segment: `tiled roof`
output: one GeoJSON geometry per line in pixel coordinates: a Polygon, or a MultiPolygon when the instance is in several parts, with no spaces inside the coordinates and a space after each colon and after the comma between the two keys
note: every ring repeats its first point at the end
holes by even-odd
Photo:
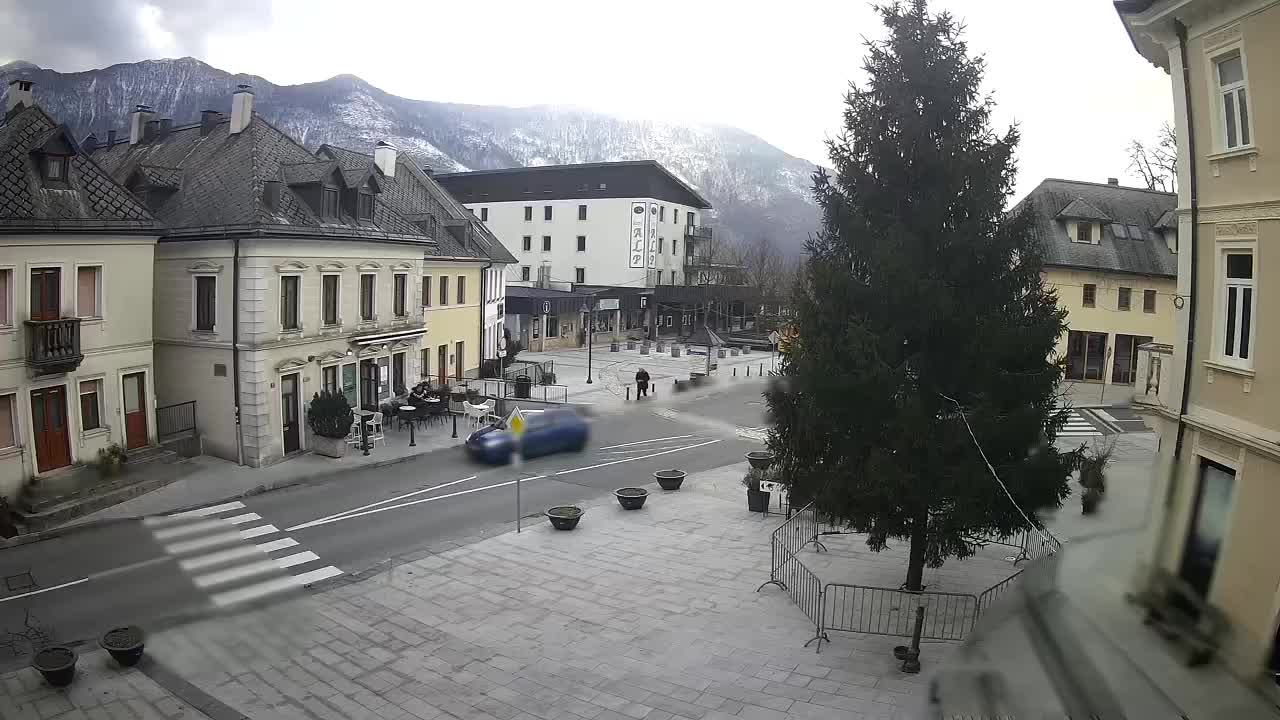
{"type": "Polygon", "coordinates": [[[180,186],[182,171],[178,168],[169,168],[147,165],[139,165],[137,169],[138,173],[149,186],[176,189],[180,186]]]}
{"type": "Polygon", "coordinates": [[[317,183],[328,177],[337,166],[333,160],[319,160],[310,162],[283,164],[281,167],[283,182],[290,185],[317,183]]]}
{"type": "Polygon", "coordinates": [[[120,185],[90,157],[80,152],[64,127],[59,125],[37,105],[20,110],[0,124],[0,231],[59,230],[149,230],[155,227],[155,218],[142,203],[120,185]],[[46,188],[32,154],[60,134],[71,151],[66,188],[46,188]]]}
{"type": "Polygon", "coordinates": [[[1105,222],[1110,221],[1112,218],[1099,210],[1082,198],[1078,197],[1070,203],[1057,214],[1057,218],[1083,219],[1100,221],[1105,222]]]}
{"type": "Polygon", "coordinates": [[[1177,257],[1158,230],[1165,230],[1166,215],[1177,207],[1177,197],[1173,194],[1143,189],[1047,178],[1018,204],[1018,209],[1029,205],[1032,213],[1032,234],[1041,243],[1045,265],[1169,277],[1177,277],[1177,257]],[[1098,244],[1075,243],[1067,235],[1064,209],[1079,203],[1086,204],[1107,218],[1103,223],[1103,232],[1098,244]]]}

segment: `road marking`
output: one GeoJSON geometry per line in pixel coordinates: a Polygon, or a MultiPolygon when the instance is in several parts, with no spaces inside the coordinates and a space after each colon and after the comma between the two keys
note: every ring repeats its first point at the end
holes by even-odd
{"type": "Polygon", "coordinates": [[[180,561],[179,566],[185,571],[189,572],[222,564],[247,557],[257,557],[263,553],[258,546],[248,545],[208,554],[180,561]]]}
{"type": "Polygon", "coordinates": [[[276,559],[275,561],[279,567],[284,569],[309,562],[319,560],[319,557],[313,552],[306,551],[276,559]]]}
{"type": "Polygon", "coordinates": [[[645,440],[597,448],[599,450],[608,450],[616,448],[625,447],[647,443],[669,440],[686,439],[694,436],[692,435],[681,435],[679,436],[675,436],[645,440]]]}
{"type": "Polygon", "coordinates": [[[301,575],[280,577],[255,584],[212,595],[211,600],[215,606],[224,607],[254,600],[284,591],[313,584],[319,581],[344,574],[341,570],[331,565],[301,575]]]}
{"type": "Polygon", "coordinates": [[[279,566],[273,561],[269,559],[263,561],[241,565],[224,570],[194,577],[194,583],[201,588],[208,588],[245,579],[251,577],[277,571],[279,566]]]}
{"type": "Polygon", "coordinates": [[[222,520],[207,520],[169,528],[152,531],[156,540],[161,542],[188,535],[194,535],[225,527],[222,520]]]}
{"type": "Polygon", "coordinates": [[[216,514],[231,510],[241,509],[245,507],[243,503],[236,501],[218,505],[156,517],[156,516],[144,518],[143,525],[150,526],[165,524],[179,519],[196,518],[216,514]]]}
{"type": "Polygon", "coordinates": [[[1117,418],[1116,418],[1109,413],[1104,410],[1097,409],[1093,412],[1105,421],[1113,423],[1118,422],[1117,418]]]}
{"type": "Polygon", "coordinates": [[[691,449],[717,443],[723,441],[720,439],[716,439],[701,443],[658,452],[647,455],[621,459],[578,468],[563,470],[555,473],[556,476],[568,474],[612,465],[627,462],[654,457],[684,450],[691,449]]]}
{"type": "Polygon", "coordinates": [[[279,530],[276,526],[268,524],[269,525],[260,526],[247,530],[238,532],[240,537],[246,540],[261,536],[279,532],[279,530]]]}
{"type": "Polygon", "coordinates": [[[184,541],[163,546],[165,552],[171,555],[180,555],[238,542],[241,540],[241,534],[234,531],[225,532],[194,540],[184,541]]]}
{"type": "Polygon", "coordinates": [[[0,598],[0,603],[40,594],[63,588],[73,586],[86,582],[90,579],[87,577],[58,585],[4,598],[0,598]]]}
{"type": "Polygon", "coordinates": [[[233,525],[238,525],[261,519],[261,516],[252,512],[228,518],[224,521],[233,525]]]}
{"type": "Polygon", "coordinates": [[[267,553],[298,545],[297,541],[290,538],[283,538],[271,542],[254,546],[263,552],[267,553]]]}
{"type": "Polygon", "coordinates": [[[284,532],[291,532],[300,528],[309,527],[315,523],[320,523],[339,518],[345,515],[373,508],[424,493],[476,479],[477,476],[473,475],[468,477],[435,486],[414,491],[398,496],[344,511],[302,524],[287,528],[284,532]]]}

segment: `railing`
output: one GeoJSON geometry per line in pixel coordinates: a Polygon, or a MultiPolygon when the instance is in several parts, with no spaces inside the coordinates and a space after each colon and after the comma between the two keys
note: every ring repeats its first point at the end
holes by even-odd
{"type": "Polygon", "coordinates": [[[700,240],[710,240],[713,236],[713,228],[705,226],[685,225],[685,237],[689,239],[700,240]]]}
{"type": "Polygon", "coordinates": [[[982,593],[978,597],[978,612],[980,613],[989,608],[996,598],[997,598],[1012,586],[1013,582],[1024,572],[1020,569],[1018,572],[993,586],[982,593]]]}
{"type": "Polygon", "coordinates": [[[196,400],[172,405],[156,407],[157,434],[161,440],[188,433],[195,433],[197,428],[196,419],[196,400]]]}
{"type": "Polygon", "coordinates": [[[979,598],[971,594],[924,591],[916,592],[898,589],[837,583],[828,583],[824,589],[825,603],[822,630],[901,636],[912,635],[915,619],[915,609],[921,605],[925,608],[922,638],[937,640],[961,640],[973,626],[979,611],[979,598]]]}
{"type": "Polygon", "coordinates": [[[804,565],[798,556],[805,546],[813,543],[815,552],[826,549],[819,539],[820,525],[812,502],[790,517],[771,534],[771,577],[758,588],[757,592],[769,584],[775,585],[786,591],[796,604],[815,626],[815,634],[804,646],[816,641],[820,649],[822,640],[829,640],[823,631],[823,592],[821,579],[804,565]]]}
{"type": "Polygon", "coordinates": [[[77,368],[83,359],[81,348],[81,318],[62,318],[54,320],[26,320],[25,324],[28,342],[27,365],[41,372],[66,372],[77,368]]]}
{"type": "Polygon", "coordinates": [[[1032,528],[1007,535],[990,534],[981,536],[973,536],[968,538],[969,542],[979,547],[989,544],[997,544],[1019,550],[1012,561],[1016,564],[1030,560],[1037,560],[1054,554],[1061,549],[1061,543],[1044,529],[1032,528]]]}
{"type": "Polygon", "coordinates": [[[541,385],[530,383],[530,394],[528,398],[517,398],[516,387],[517,381],[493,378],[482,379],[471,379],[464,382],[465,388],[478,390],[482,395],[502,400],[513,399],[520,399],[539,400],[546,403],[564,404],[568,402],[568,387],[563,385],[543,384],[541,385]]]}

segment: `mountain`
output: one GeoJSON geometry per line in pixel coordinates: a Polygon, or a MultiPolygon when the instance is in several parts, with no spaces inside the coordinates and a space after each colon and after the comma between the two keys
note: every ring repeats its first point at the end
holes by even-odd
{"type": "Polygon", "coordinates": [[[202,109],[228,110],[235,85],[247,82],[255,89],[255,109],[265,118],[312,149],[324,143],[366,150],[379,140],[387,140],[439,171],[654,158],[700,190],[716,208],[714,224],[728,238],[772,237],[785,252],[796,253],[817,222],[817,210],[808,191],[814,164],[793,156],[742,130],[720,125],[688,125],[621,118],[581,109],[544,106],[517,108],[455,104],[408,99],[387,93],[355,76],[341,75],[323,81],[296,85],[276,85],[259,76],[227,73],[191,57],[126,63],[84,72],[61,73],[18,60],[0,67],[0,93],[15,76],[35,80],[35,101],[73,129],[77,138],[95,132],[101,141],[109,128],[125,132],[128,112],[137,104],[148,104],[161,116],[183,123],[197,120],[202,109]]]}

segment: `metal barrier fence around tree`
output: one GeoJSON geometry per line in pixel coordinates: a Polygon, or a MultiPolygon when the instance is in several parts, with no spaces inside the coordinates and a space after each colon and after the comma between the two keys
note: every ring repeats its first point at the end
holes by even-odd
{"type": "MultiPolygon", "coordinates": [[[[771,535],[771,576],[756,592],[771,584],[784,589],[815,627],[814,634],[804,645],[815,643],[819,652],[823,641],[829,641],[828,631],[833,631],[910,637],[914,633],[917,608],[924,608],[920,638],[932,640],[962,640],[975,627],[979,617],[1000,595],[1012,587],[1022,570],[979,594],[919,591],[841,583],[824,583],[800,559],[806,545],[813,544],[815,553],[828,550],[819,538],[832,534],[847,534],[843,532],[824,532],[818,513],[811,502],[782,523],[771,535]]],[[[1001,544],[1020,550],[1014,562],[1039,559],[1056,553],[1062,545],[1047,532],[1037,528],[1010,536],[974,538],[976,544],[1001,544]]]]}

